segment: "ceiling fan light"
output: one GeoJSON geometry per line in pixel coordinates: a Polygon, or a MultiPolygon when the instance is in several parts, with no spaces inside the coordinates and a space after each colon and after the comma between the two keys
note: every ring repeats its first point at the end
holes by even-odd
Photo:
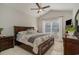
{"type": "Polygon", "coordinates": [[[42,10],[43,9],[39,9],[40,13],[42,10]]]}

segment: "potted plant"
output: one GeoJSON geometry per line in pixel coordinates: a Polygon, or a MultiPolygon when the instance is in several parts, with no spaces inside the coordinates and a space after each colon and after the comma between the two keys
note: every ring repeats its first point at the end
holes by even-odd
{"type": "Polygon", "coordinates": [[[75,31],[76,30],[74,26],[70,25],[66,28],[66,33],[67,31],[69,35],[73,35],[75,31]]]}
{"type": "Polygon", "coordinates": [[[1,33],[3,29],[4,28],[0,28],[0,35],[1,33]]]}

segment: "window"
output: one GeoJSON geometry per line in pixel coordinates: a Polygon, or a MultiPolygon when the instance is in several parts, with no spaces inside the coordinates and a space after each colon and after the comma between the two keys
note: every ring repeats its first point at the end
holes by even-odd
{"type": "Polygon", "coordinates": [[[44,20],[43,23],[43,32],[46,32],[44,33],[49,32],[58,32],[59,30],[59,24],[57,20],[51,20],[53,21],[49,20],[50,21],[44,20]]]}
{"type": "Polygon", "coordinates": [[[52,32],[59,32],[59,23],[57,21],[53,21],[55,22],[52,22],[52,32]]]}
{"type": "Polygon", "coordinates": [[[51,24],[50,23],[46,23],[45,26],[45,32],[51,32],[51,24]]]}
{"type": "Polygon", "coordinates": [[[52,32],[50,33],[54,32],[54,36],[58,36],[60,40],[61,38],[62,40],[62,34],[63,36],[62,31],[62,17],[57,18],[52,20],[43,20],[42,31],[43,33],[52,32]]]}

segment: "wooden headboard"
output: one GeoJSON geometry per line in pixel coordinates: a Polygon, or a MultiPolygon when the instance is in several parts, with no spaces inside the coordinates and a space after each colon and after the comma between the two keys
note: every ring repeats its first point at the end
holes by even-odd
{"type": "Polygon", "coordinates": [[[34,27],[28,27],[18,26],[14,26],[14,35],[16,40],[17,33],[21,31],[24,31],[30,29],[34,29],[34,27]]]}

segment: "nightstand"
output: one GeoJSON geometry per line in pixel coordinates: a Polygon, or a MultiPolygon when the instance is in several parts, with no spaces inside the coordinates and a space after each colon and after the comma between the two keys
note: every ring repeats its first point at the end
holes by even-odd
{"type": "Polygon", "coordinates": [[[67,55],[77,55],[78,54],[79,56],[79,39],[78,39],[74,36],[70,36],[72,37],[65,37],[63,38],[64,44],[64,54],[67,55]]]}
{"type": "Polygon", "coordinates": [[[14,47],[14,37],[12,36],[2,36],[4,37],[0,37],[0,52],[7,49],[14,47]]]}

